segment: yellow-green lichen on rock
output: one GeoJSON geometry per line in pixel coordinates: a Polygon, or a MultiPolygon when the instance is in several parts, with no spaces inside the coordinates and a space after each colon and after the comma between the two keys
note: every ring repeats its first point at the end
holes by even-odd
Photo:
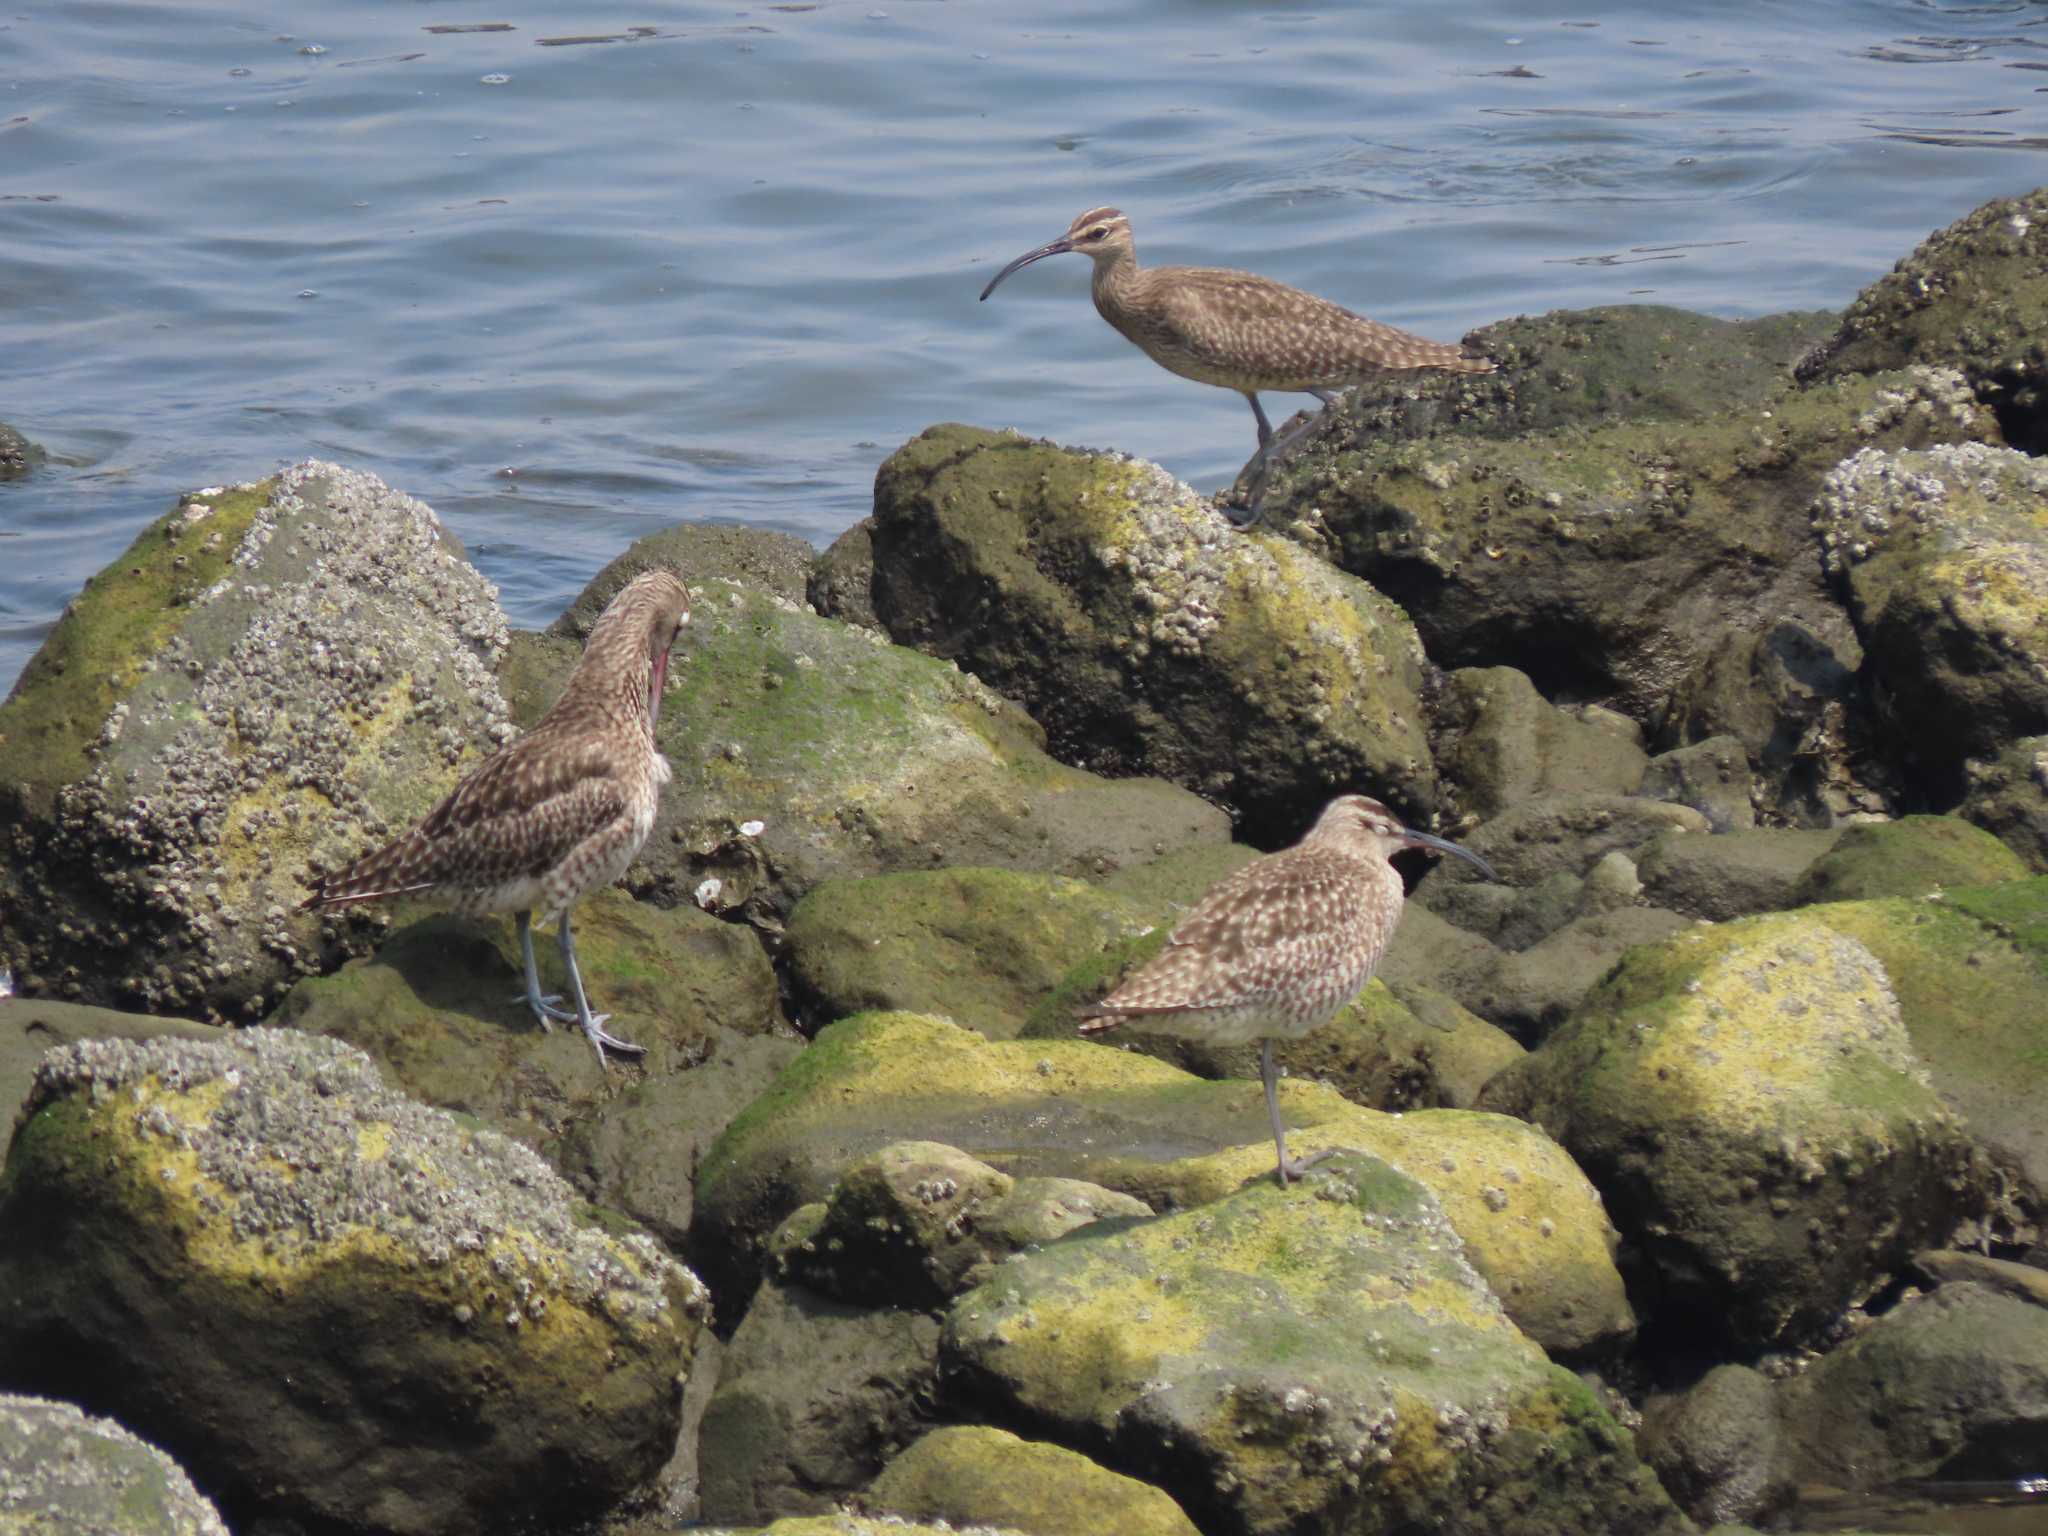
{"type": "Polygon", "coordinates": [[[898,1455],[859,1498],[861,1506],[878,1514],[945,1520],[956,1530],[965,1526],[996,1524],[1035,1536],[1067,1536],[1097,1531],[1124,1536],[1199,1536],[1196,1527],[1163,1490],[1112,1471],[1068,1448],[1040,1441],[1028,1441],[1000,1428],[963,1424],[933,1430],[898,1455]]]}
{"type": "Polygon", "coordinates": [[[1915,815],[1888,822],[1853,824],[1843,829],[1833,845],[1806,870],[1794,892],[1792,905],[1859,900],[1890,896],[1919,896],[1946,889],[2023,878],[2029,873],[2023,860],[1993,835],[1956,816],[1915,815]]]}
{"type": "Polygon", "coordinates": [[[1759,1346],[1812,1334],[1873,1289],[1891,1265],[1977,1212],[1979,1174],[1968,1132],[1936,1093],[1906,1031],[1886,970],[1868,949],[1808,910],[1701,928],[1631,951],[1542,1048],[1489,1083],[1480,1104],[1529,1118],[1558,1138],[1599,1187],[1618,1226],[1640,1243],[1671,1304],[1707,1306],[1734,1338],[1759,1346]]]}
{"type": "Polygon", "coordinates": [[[1673,1513],[1621,1429],[1594,1404],[1590,1393],[1514,1327],[1465,1257],[1456,1233],[1426,1188],[1379,1158],[1345,1152],[1286,1189],[1259,1179],[1218,1200],[1136,1224],[1085,1229],[1046,1249],[1009,1260],[985,1285],[958,1298],[948,1315],[944,1356],[970,1389],[1103,1454],[1116,1467],[1164,1486],[1205,1529],[1372,1533],[1428,1527],[1461,1534],[1545,1528],[1589,1533],[1654,1530],[1673,1513]]]}
{"type": "Polygon", "coordinates": [[[257,1016],[321,958],[321,918],[296,912],[313,869],[339,864],[428,810],[471,760],[510,732],[490,669],[506,640],[494,590],[467,564],[430,509],[362,473],[308,460],[260,486],[191,494],[87,587],[0,713],[0,794],[14,813],[9,857],[0,866],[0,955],[25,993],[207,1016],[257,1016]]]}
{"type": "Polygon", "coordinates": [[[1434,772],[1423,734],[1421,647],[1404,613],[1378,593],[1273,535],[1238,530],[1187,487],[1151,464],[964,426],[934,426],[891,456],[877,476],[873,609],[897,640],[952,658],[1019,700],[1045,724],[1055,753],[1109,772],[1156,772],[1238,808],[1254,840],[1298,833],[1304,815],[1339,787],[1372,791],[1418,815],[1434,804],[1434,772]],[[1229,765],[1218,762],[1215,745],[1232,742],[1229,765]]]}
{"type": "MultiPolygon", "coordinates": [[[[1207,1082],[1146,1056],[1075,1039],[992,1042],[941,1019],[912,1014],[862,1015],[829,1027],[723,1135],[699,1170],[695,1250],[731,1265],[713,1283],[745,1285],[775,1227],[798,1206],[823,1198],[843,1171],[888,1144],[914,1137],[945,1142],[1016,1176],[1047,1175],[1081,1179],[1158,1204],[1213,1201],[1242,1184],[1272,1178],[1274,1149],[1258,1081],[1207,1082]]],[[[1499,1117],[1448,1112],[1396,1117],[1363,1109],[1326,1087],[1290,1080],[1280,1086],[1292,1151],[1357,1148],[1397,1162],[1437,1193],[1512,1314],[1546,1345],[1572,1351],[1625,1334],[1633,1323],[1610,1255],[1611,1231],[1592,1187],[1556,1147],[1525,1125],[1499,1117]]]]}
{"type": "Polygon", "coordinates": [[[50,1053],[0,1179],[0,1341],[17,1376],[44,1391],[96,1401],[179,1457],[234,1510],[401,1533],[484,1532],[504,1507],[530,1507],[566,1519],[601,1508],[659,1470],[671,1450],[680,1410],[676,1389],[709,1313],[708,1292],[643,1233],[614,1238],[579,1222],[569,1188],[531,1151],[390,1092],[360,1051],[288,1031],[250,1030],[224,1042],[87,1042],[50,1053]]]}

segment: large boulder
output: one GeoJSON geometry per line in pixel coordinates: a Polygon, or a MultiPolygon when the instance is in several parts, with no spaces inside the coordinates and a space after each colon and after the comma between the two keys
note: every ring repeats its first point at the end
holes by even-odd
{"type": "Polygon", "coordinates": [[[213,1505],[195,1490],[187,1474],[171,1459],[109,1419],[87,1417],[74,1404],[0,1394],[0,1533],[8,1536],[206,1536],[230,1536],[213,1505]]]}
{"type": "Polygon", "coordinates": [[[1046,727],[1055,756],[1108,773],[1158,773],[1236,809],[1253,843],[1297,835],[1305,813],[1342,789],[1376,793],[1414,819],[1434,807],[1434,773],[1424,733],[1422,651],[1407,617],[1377,592],[1273,535],[1243,532],[1156,465],[963,426],[933,427],[896,452],[878,472],[873,530],[873,609],[897,641],[953,659],[1022,704],[1046,727]]]}
{"type": "Polygon", "coordinates": [[[1424,1185],[1377,1157],[1344,1153],[1290,1188],[1255,1178],[1217,1199],[1149,1221],[1089,1227],[1044,1250],[1014,1258],[949,1310],[944,1341],[949,1396],[962,1407],[1052,1427],[1061,1438],[1166,1489],[1208,1532],[1367,1536],[1426,1528],[1450,1533],[1674,1531],[1685,1528],[1621,1428],[1598,1407],[1590,1391],[1516,1330],[1464,1255],[1455,1229],[1424,1185]]]}
{"type": "MultiPolygon", "coordinates": [[[[1111,782],[1049,759],[1041,730],[1022,711],[955,667],[887,642],[871,631],[823,618],[778,592],[714,577],[696,584],[692,621],[673,667],[657,740],[674,768],[652,835],[624,879],[630,891],[665,906],[692,902],[778,932],[796,901],[822,880],[965,863],[1093,877],[1191,844],[1227,840],[1228,818],[1194,795],[1153,778],[1111,782]]],[[[522,722],[553,698],[578,651],[568,637],[517,636],[504,671],[505,690],[522,722]]]]}
{"type": "Polygon", "coordinates": [[[616,1236],[583,1223],[568,1187],[527,1148],[390,1092],[360,1051],[292,1031],[247,1030],[228,1042],[86,1042],[50,1054],[0,1180],[0,1352],[9,1385],[66,1396],[117,1416],[188,1465],[239,1521],[272,1517],[364,1533],[485,1533],[524,1518],[563,1523],[595,1514],[658,1472],[678,1430],[678,1388],[709,1310],[706,1290],[643,1233],[616,1236]]]}
{"type": "Polygon", "coordinates": [[[421,816],[511,729],[492,672],[508,636],[494,590],[462,557],[430,509],[362,473],[308,460],[259,485],[189,494],[79,593],[0,711],[0,822],[8,827],[0,873],[0,966],[11,966],[21,991],[153,1011],[236,1018],[260,1016],[321,959],[321,918],[297,911],[313,867],[333,867],[421,816]]]}
{"type": "MultiPolygon", "coordinates": [[[[1814,560],[1807,511],[1827,472],[1856,450],[1998,439],[1996,425],[1955,373],[1926,369],[1795,390],[1783,368],[1740,371],[1742,387],[1717,393],[1715,410],[1678,419],[1636,407],[1620,418],[1571,406],[1543,419],[1500,406],[1426,435],[1378,431],[1365,403],[1303,451],[1267,498],[1267,515],[1404,606],[1437,664],[1454,667],[1515,664],[1548,696],[1604,699],[1648,726],[1730,638],[1793,621],[1829,649],[1853,657],[1855,641],[1814,560]]],[[[1493,389],[1556,399],[1590,347],[1556,331],[1508,354],[1493,389]]],[[[1662,310],[1604,311],[1583,329],[1595,334],[1633,333],[1646,353],[1670,333],[1675,351],[1714,341],[1662,310]]]]}
{"type": "Polygon", "coordinates": [[[1894,725],[1893,753],[1947,804],[1961,794],[1963,759],[1996,755],[2016,738],[2048,732],[2048,465],[2012,450],[1967,443],[1899,453],[1865,447],[1828,473],[1812,513],[1829,572],[1844,591],[1865,652],[1860,679],[1894,725]]]}
{"type": "MultiPolygon", "coordinates": [[[[723,1298],[742,1293],[762,1267],[774,1229],[799,1206],[824,1200],[843,1171],[892,1143],[919,1137],[961,1149],[1020,1180],[1033,1175],[1077,1179],[1135,1196],[1152,1206],[1199,1204],[1273,1172],[1274,1148],[1264,1099],[1257,1081],[1204,1082],[1150,1058],[1075,1039],[994,1041],[928,1015],[864,1015],[830,1026],[722,1136],[702,1165],[690,1248],[723,1298]]],[[[1359,1108],[1325,1087],[1286,1080],[1279,1089],[1292,1154],[1342,1147],[1365,1150],[1408,1169],[1440,1198],[1474,1262],[1522,1328],[1549,1347],[1576,1353],[1625,1336],[1634,1326],[1612,1258],[1613,1231],[1591,1188],[1559,1147],[1527,1124],[1498,1116],[1443,1110],[1394,1115],[1359,1108]]]]}
{"type": "Polygon", "coordinates": [[[2048,401],[2040,386],[2048,361],[2048,187],[2015,198],[1994,200],[1932,235],[1890,272],[1862,292],[1842,317],[1833,335],[1799,364],[1802,379],[1825,379],[1925,363],[1960,369],[1979,398],[1996,411],[2008,442],[2031,453],[2048,448],[2048,401]]]}
{"type": "Polygon", "coordinates": [[[1967,1131],[1930,1085],[1883,967],[1869,950],[1808,911],[1700,928],[1630,953],[1543,1047],[1487,1084],[1480,1105],[1527,1117],[1559,1139],[1601,1190],[1611,1213],[1650,1271],[1638,1294],[1655,1298],[1659,1313],[1691,1307],[1739,1344],[1756,1349],[1816,1335],[1878,1287],[1895,1264],[1984,1210],[1983,1176],[1967,1131]]]}

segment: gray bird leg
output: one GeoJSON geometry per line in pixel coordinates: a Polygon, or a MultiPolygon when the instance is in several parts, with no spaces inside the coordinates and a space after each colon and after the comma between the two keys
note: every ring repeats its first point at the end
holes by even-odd
{"type": "Polygon", "coordinates": [[[1313,1154],[1307,1159],[1290,1159],[1285,1149],[1284,1128],[1277,1101],[1277,1071],[1274,1055],[1275,1042],[1269,1037],[1263,1041],[1260,1060],[1262,1082],[1277,1149],[1277,1173],[1280,1185],[1284,1188],[1290,1180],[1302,1178],[1309,1169],[1332,1154],[1329,1149],[1313,1154]]]}
{"type": "Polygon", "coordinates": [[[601,1067],[608,1065],[604,1052],[607,1047],[626,1055],[644,1055],[645,1047],[615,1038],[600,1027],[611,1015],[591,1013],[580,974],[568,912],[565,908],[558,922],[558,938],[560,950],[576,1005],[576,1019],[597,1052],[601,1067]]]}
{"type": "Polygon", "coordinates": [[[531,928],[531,911],[520,911],[517,921],[524,969],[525,992],[513,998],[514,1002],[524,1002],[533,1013],[544,1031],[550,1030],[552,1021],[568,1023],[577,1021],[577,1015],[554,1005],[562,1001],[559,994],[541,995],[531,928]]]}

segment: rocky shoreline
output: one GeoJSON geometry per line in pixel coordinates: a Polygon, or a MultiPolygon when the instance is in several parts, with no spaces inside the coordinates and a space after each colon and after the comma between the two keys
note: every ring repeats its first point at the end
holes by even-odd
{"type": "Polygon", "coordinates": [[[783,536],[687,524],[624,552],[545,634],[515,633],[432,510],[358,471],[319,463],[187,496],[78,596],[1,710],[0,1093],[21,1106],[0,1187],[1,1529],[30,1507],[119,1532],[608,1532],[1457,1533],[1509,1536],[1799,1528],[1798,1493],[2048,1475],[2048,469],[2047,191],[1992,205],[1940,232],[1845,312],[1729,323],[1648,307],[1514,319],[1472,337],[1501,370],[1356,391],[1271,480],[1264,528],[1246,533],[1152,464],[961,425],[930,427],[881,466],[873,515],[822,554],[783,536]],[[406,905],[300,912],[307,879],[400,828],[550,703],[609,596],[654,564],[682,573],[695,598],[656,734],[676,774],[626,879],[577,909],[583,973],[645,1061],[606,1071],[574,1032],[542,1033],[520,1006],[514,925],[406,905]],[[1328,1157],[1283,1189],[1249,1049],[1077,1039],[1073,1011],[1156,951],[1176,912],[1353,789],[1481,853],[1502,880],[1422,864],[1380,977],[1328,1027],[1282,1049],[1289,1149],[1328,1157]]]}

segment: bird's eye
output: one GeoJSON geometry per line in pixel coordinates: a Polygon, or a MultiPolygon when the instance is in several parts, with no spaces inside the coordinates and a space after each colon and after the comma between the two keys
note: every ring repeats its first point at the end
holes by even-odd
{"type": "Polygon", "coordinates": [[[1106,226],[1097,226],[1088,231],[1086,238],[1093,240],[1105,239],[1108,232],[1106,226]]]}

